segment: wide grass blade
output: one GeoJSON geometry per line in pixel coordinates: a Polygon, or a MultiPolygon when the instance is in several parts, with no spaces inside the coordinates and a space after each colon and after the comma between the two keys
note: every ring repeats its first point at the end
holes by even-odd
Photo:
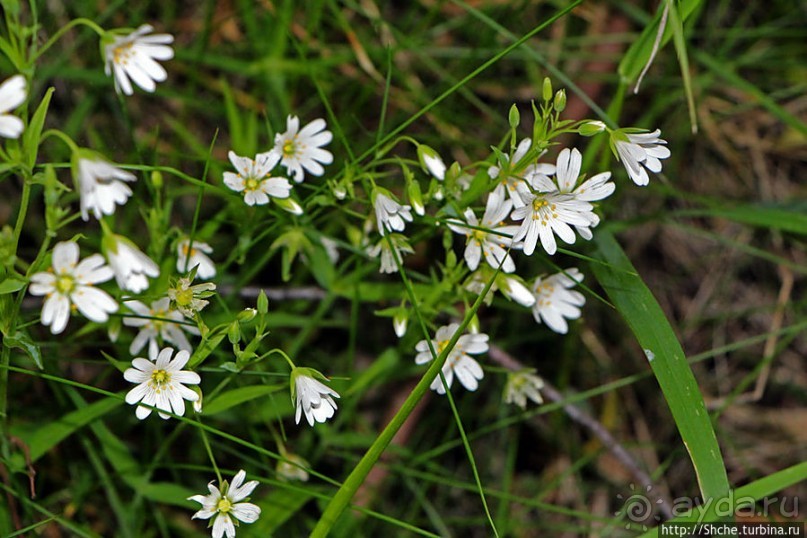
{"type": "Polygon", "coordinates": [[[684,352],[662,310],[620,246],[611,234],[603,231],[595,237],[600,259],[606,263],[590,265],[598,280],[619,312],[624,317],[648,358],[649,364],[661,388],[683,441],[692,461],[703,499],[721,499],[729,494],[729,486],[725,467],[712,425],[697,383],[686,359],[684,352]]]}

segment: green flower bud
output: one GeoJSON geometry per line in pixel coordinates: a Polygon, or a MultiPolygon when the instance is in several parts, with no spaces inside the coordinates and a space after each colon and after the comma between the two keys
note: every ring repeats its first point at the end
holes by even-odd
{"type": "Polygon", "coordinates": [[[551,80],[546,76],[543,81],[543,92],[542,96],[544,101],[547,102],[552,99],[553,91],[551,80]]]}
{"type": "Polygon", "coordinates": [[[518,127],[520,123],[520,114],[517,107],[514,103],[510,108],[509,115],[509,123],[510,127],[514,129],[518,127]]]}
{"type": "Polygon", "coordinates": [[[578,133],[583,136],[588,137],[594,136],[606,130],[606,125],[601,121],[596,121],[592,120],[585,123],[581,125],[578,129],[578,133]]]}
{"type": "Polygon", "coordinates": [[[553,107],[556,112],[560,113],[565,109],[566,103],[566,96],[565,89],[561,89],[556,92],[553,103],[553,107]]]}

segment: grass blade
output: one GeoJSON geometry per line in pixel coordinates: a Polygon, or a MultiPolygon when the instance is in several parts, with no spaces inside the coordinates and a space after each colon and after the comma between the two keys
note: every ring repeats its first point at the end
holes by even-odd
{"type": "Polygon", "coordinates": [[[625,319],[648,357],[650,366],[662,390],[682,439],[692,461],[703,499],[720,499],[729,495],[729,486],[725,467],[713,428],[695,378],[686,360],[683,350],[659,305],[613,236],[606,232],[601,232],[595,239],[601,259],[608,263],[591,265],[593,271],[615,306],[625,319]]]}

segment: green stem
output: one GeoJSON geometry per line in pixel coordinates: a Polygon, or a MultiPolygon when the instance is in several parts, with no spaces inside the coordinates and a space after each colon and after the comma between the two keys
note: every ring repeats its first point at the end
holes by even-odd
{"type": "Polygon", "coordinates": [[[35,63],[37,59],[41,56],[51,47],[68,31],[74,27],[79,25],[83,25],[88,27],[97,33],[102,38],[107,32],[93,21],[85,18],[78,18],[69,22],[55,33],[31,58],[31,63],[35,63]]]}
{"type": "Polygon", "coordinates": [[[79,146],[68,135],[61,131],[56,129],[49,129],[42,134],[40,141],[40,143],[45,142],[43,141],[49,137],[54,136],[61,140],[70,148],[71,152],[76,152],[79,150],[79,146]]]}
{"type": "MultiPolygon", "coordinates": [[[[311,534],[310,538],[324,538],[347,506],[381,455],[429,388],[433,380],[442,372],[442,368],[449,354],[454,348],[486,297],[495,280],[495,276],[488,283],[460,324],[458,329],[404,402],[399,410],[367,451],[331,500],[311,534]]],[[[412,304],[417,305],[417,299],[410,281],[403,270],[402,264],[396,250],[390,245],[398,268],[412,304]]],[[[432,354],[436,355],[425,324],[419,309],[415,307],[415,313],[427,339],[432,354]]],[[[391,243],[387,235],[386,240],[391,243]]]]}

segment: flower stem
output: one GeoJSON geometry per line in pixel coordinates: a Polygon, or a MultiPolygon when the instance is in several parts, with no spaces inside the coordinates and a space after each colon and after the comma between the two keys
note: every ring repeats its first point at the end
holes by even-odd
{"type": "Polygon", "coordinates": [[[69,22],[60,29],[35,53],[31,59],[31,63],[35,63],[37,59],[41,56],[50,48],[69,30],[76,26],[83,25],[88,27],[97,33],[102,38],[107,32],[92,20],[84,18],[78,18],[69,22]]]}

